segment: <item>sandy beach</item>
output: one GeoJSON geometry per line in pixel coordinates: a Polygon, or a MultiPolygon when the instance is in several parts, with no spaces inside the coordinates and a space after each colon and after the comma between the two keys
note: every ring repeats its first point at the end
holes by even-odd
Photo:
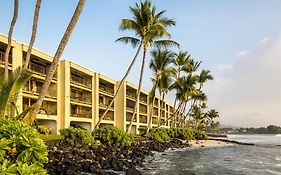
{"type": "Polygon", "coordinates": [[[236,143],[231,143],[226,141],[214,140],[191,140],[187,143],[191,144],[191,146],[196,148],[203,147],[217,147],[228,146],[232,146],[236,143]]]}

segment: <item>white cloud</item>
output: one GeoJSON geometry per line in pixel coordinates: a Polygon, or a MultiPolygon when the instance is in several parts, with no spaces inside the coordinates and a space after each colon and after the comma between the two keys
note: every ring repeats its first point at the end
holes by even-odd
{"type": "Polygon", "coordinates": [[[231,64],[221,64],[220,66],[219,64],[219,69],[223,71],[227,71],[232,69],[233,65],[231,64]]]}
{"type": "Polygon", "coordinates": [[[242,50],[244,51],[240,51],[236,54],[239,56],[244,56],[250,53],[249,52],[248,50],[242,50]]]}
{"type": "Polygon", "coordinates": [[[264,44],[268,42],[270,38],[269,37],[265,37],[259,41],[259,44],[264,44]]]}
{"type": "Polygon", "coordinates": [[[220,81],[213,81],[206,86],[210,107],[215,108],[220,112],[221,118],[221,123],[240,126],[265,126],[270,124],[281,125],[281,113],[280,109],[281,105],[281,71],[280,67],[281,63],[281,36],[274,40],[272,39],[268,40],[266,45],[258,45],[253,50],[247,51],[243,51],[241,55],[246,59],[236,59],[233,65],[220,65],[218,70],[215,74],[215,79],[220,81]]]}

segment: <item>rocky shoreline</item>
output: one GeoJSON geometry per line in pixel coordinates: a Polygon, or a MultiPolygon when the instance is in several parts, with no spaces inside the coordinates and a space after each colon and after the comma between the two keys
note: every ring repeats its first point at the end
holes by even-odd
{"type": "Polygon", "coordinates": [[[117,174],[113,172],[103,171],[105,170],[109,170],[126,172],[127,175],[137,175],[141,173],[135,167],[143,167],[144,159],[148,156],[153,156],[153,151],[162,152],[170,148],[200,147],[216,146],[223,146],[237,144],[241,144],[238,142],[233,143],[230,141],[225,139],[216,141],[215,144],[208,144],[209,140],[205,141],[186,142],[178,139],[174,139],[168,142],[157,142],[149,140],[142,140],[134,141],[130,147],[121,149],[114,147],[109,147],[102,145],[95,145],[89,148],[79,149],[63,145],[58,142],[51,142],[47,143],[49,151],[48,157],[49,161],[45,166],[48,171],[50,175],[54,175],[93,174],[117,174]]]}
{"type": "Polygon", "coordinates": [[[107,147],[103,145],[96,146],[96,145],[89,148],[81,149],[73,148],[68,146],[62,145],[58,142],[51,142],[47,143],[49,149],[49,153],[48,157],[49,161],[45,166],[45,167],[51,175],[58,175],[62,174],[67,175],[78,174],[109,174],[109,172],[105,173],[102,171],[110,169],[116,171],[124,171],[128,174],[140,174],[135,167],[138,166],[142,167],[142,164],[146,156],[153,155],[152,151],[162,152],[169,148],[179,148],[190,147],[190,144],[183,142],[184,141],[174,139],[168,142],[158,142],[147,140],[141,141],[137,141],[133,142],[131,146],[127,148],[120,149],[115,147],[107,147]]]}

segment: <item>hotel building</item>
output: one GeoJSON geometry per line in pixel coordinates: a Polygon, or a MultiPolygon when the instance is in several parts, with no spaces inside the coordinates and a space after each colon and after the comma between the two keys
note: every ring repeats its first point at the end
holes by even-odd
{"type": "MultiPolygon", "coordinates": [[[[122,82],[114,80],[99,73],[93,72],[73,62],[62,60],[59,64],[55,75],[48,90],[47,94],[43,102],[42,109],[37,117],[38,122],[47,126],[51,129],[51,134],[57,134],[61,128],[66,128],[70,126],[79,126],[91,131],[112,100],[116,92],[117,86],[122,82]]],[[[22,89],[18,96],[17,107],[20,112],[35,103],[37,99],[47,73],[51,64],[53,57],[38,50],[33,49],[28,69],[33,73],[31,78],[22,89]]],[[[121,85],[120,89],[114,101],[114,105],[109,109],[100,126],[112,125],[125,130],[128,126],[133,113],[133,109],[136,103],[136,98],[137,86],[125,80],[121,85]]],[[[141,90],[140,98],[135,117],[133,122],[132,133],[138,133],[138,128],[147,127],[149,123],[149,94],[146,90],[141,90]]],[[[156,96],[153,106],[153,114],[151,123],[152,127],[157,127],[158,120],[162,121],[162,127],[170,127],[171,121],[163,122],[171,116],[174,109],[167,101],[162,102],[160,97],[156,96]]],[[[18,67],[24,65],[26,53],[28,49],[27,45],[12,40],[12,48],[9,57],[9,67],[10,73],[18,67]]],[[[4,56],[7,45],[7,37],[0,34],[0,69],[4,69],[4,56]]]]}

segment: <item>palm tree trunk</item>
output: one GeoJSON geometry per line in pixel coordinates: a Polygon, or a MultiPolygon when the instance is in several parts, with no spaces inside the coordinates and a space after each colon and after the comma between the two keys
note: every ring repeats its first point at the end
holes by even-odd
{"type": "Polygon", "coordinates": [[[41,91],[37,100],[35,110],[33,111],[34,115],[33,117],[35,118],[39,111],[39,109],[41,106],[43,102],[43,100],[47,92],[48,88],[55,73],[57,69],[57,66],[59,62],[59,60],[65,48],[73,30],[79,18],[84,6],[86,0],[79,0],[74,13],[61,41],[56,52],[53,60],[49,70],[47,73],[45,80],[42,87],[41,91]]]}
{"type": "Polygon", "coordinates": [[[107,107],[105,111],[99,119],[99,120],[95,126],[93,132],[92,130],[92,134],[95,134],[96,130],[98,129],[100,124],[107,113],[112,105],[113,105],[115,99],[121,87],[121,86],[123,83],[127,78],[138,56],[142,46],[142,40],[141,42],[134,57],[127,70],[124,76],[120,82],[114,95],[112,100],[108,106],[107,107]]]}
{"type": "Polygon", "coordinates": [[[132,127],[133,121],[136,115],[137,110],[139,106],[139,101],[140,93],[142,84],[143,72],[144,74],[145,59],[147,50],[147,46],[144,46],[143,55],[141,69],[140,75],[138,88],[137,93],[137,97],[134,109],[133,114],[131,118],[130,123],[128,127],[127,132],[128,133],[130,132],[132,127]]]}
{"type": "Polygon", "coordinates": [[[31,37],[28,49],[26,56],[25,65],[24,63],[24,68],[27,68],[28,67],[30,58],[33,45],[35,41],[37,30],[38,21],[40,9],[41,4],[41,0],[37,0],[36,3],[34,14],[33,25],[31,37]]]}
{"type": "MultiPolygon", "coordinates": [[[[162,123],[161,123],[161,117],[162,117],[162,108],[164,103],[164,97],[165,97],[165,94],[163,92],[162,95],[160,94],[161,95],[161,104],[160,105],[162,106],[160,107],[161,110],[160,111],[159,119],[158,119],[158,127],[160,127],[162,123]]],[[[165,109],[165,108],[164,109],[165,109]]],[[[164,111],[165,111],[165,110],[164,111]]]]}
{"type": "Polygon", "coordinates": [[[18,0],[14,0],[14,11],[12,20],[10,26],[8,34],[8,43],[5,53],[4,57],[5,67],[4,80],[7,81],[8,79],[8,69],[9,55],[11,48],[12,36],[13,30],[17,20],[18,14],[18,0]]]}
{"type": "Polygon", "coordinates": [[[151,127],[151,123],[153,114],[154,107],[155,97],[156,89],[158,85],[158,81],[156,81],[152,89],[152,91],[151,95],[153,95],[152,103],[149,105],[151,105],[149,113],[149,120],[147,129],[146,133],[148,133],[151,127]]]}
{"type": "MultiPolygon", "coordinates": [[[[163,123],[165,123],[176,115],[179,111],[181,106],[182,106],[183,102],[181,102],[178,107],[176,111],[174,112],[172,116],[168,117],[163,123]]],[[[158,127],[156,129],[160,127],[158,125],[158,127]]],[[[162,122],[161,123],[162,125],[162,122]]],[[[160,124],[160,126],[161,126],[161,125],[160,124]]],[[[147,131],[147,133],[148,133],[148,132],[147,131]]]]}

